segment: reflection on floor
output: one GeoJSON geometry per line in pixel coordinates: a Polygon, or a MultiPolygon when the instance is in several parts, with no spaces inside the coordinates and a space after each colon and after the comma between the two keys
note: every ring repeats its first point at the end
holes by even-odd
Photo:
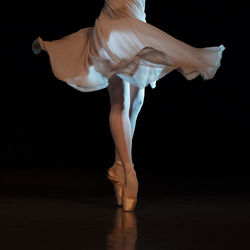
{"type": "MultiPolygon", "coordinates": [[[[26,172],[26,176],[21,175],[21,171],[0,172],[0,249],[7,250],[24,249],[45,250],[119,250],[177,250],[184,249],[203,250],[212,249],[229,250],[233,249],[250,250],[249,236],[250,228],[250,197],[245,194],[214,194],[203,193],[195,194],[173,193],[161,190],[150,192],[146,192],[141,181],[141,192],[138,198],[138,203],[134,212],[124,212],[121,207],[116,206],[112,186],[108,181],[91,188],[87,185],[79,186],[71,185],[69,171],[63,180],[62,175],[51,172],[46,179],[44,174],[38,171],[26,172]],[[107,189],[99,189],[99,185],[105,185],[107,189]]],[[[71,176],[75,176],[76,184],[78,176],[71,172],[71,176]]],[[[90,175],[85,173],[86,180],[90,175]]],[[[95,180],[101,181],[97,175],[95,180]]]]}
{"type": "Polygon", "coordinates": [[[116,214],[114,220],[114,225],[112,231],[106,236],[107,244],[107,250],[135,250],[136,248],[137,232],[137,224],[136,217],[134,212],[124,212],[122,208],[120,207],[116,209],[116,214]]]}

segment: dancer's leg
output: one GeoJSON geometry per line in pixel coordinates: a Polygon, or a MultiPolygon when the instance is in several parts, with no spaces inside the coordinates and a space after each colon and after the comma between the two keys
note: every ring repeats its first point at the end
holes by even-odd
{"type": "Polygon", "coordinates": [[[123,163],[123,164],[128,163],[132,163],[131,147],[132,141],[131,130],[131,126],[129,117],[130,99],[130,84],[124,81],[120,78],[115,75],[109,79],[109,84],[108,89],[110,97],[111,110],[109,118],[110,124],[111,133],[116,146],[117,151],[119,155],[120,159],[123,163]]]}
{"type": "Polygon", "coordinates": [[[131,151],[132,143],[132,136],[131,125],[129,116],[130,106],[130,84],[124,81],[115,75],[110,80],[108,89],[109,91],[111,107],[110,117],[109,117],[111,133],[118,152],[122,162],[123,163],[125,180],[123,200],[123,209],[126,211],[132,211],[135,207],[137,201],[138,183],[135,170],[133,164],[131,151]]]}
{"type": "Polygon", "coordinates": [[[131,126],[132,139],[133,137],[136,125],[137,118],[140,111],[142,107],[144,100],[145,92],[145,88],[138,88],[132,85],[130,85],[130,109],[129,113],[131,126]]]}
{"type": "MultiPolygon", "coordinates": [[[[135,86],[130,84],[130,104],[129,115],[131,127],[131,144],[132,142],[134,133],[136,125],[137,118],[142,107],[144,100],[145,92],[145,88],[138,88],[135,86]]],[[[115,150],[115,162],[121,163],[121,158],[118,152],[117,147],[115,150]]]]}

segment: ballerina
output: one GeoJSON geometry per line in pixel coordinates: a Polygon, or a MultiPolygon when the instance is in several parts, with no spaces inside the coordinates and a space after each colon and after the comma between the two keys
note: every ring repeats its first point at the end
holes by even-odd
{"type": "Polygon", "coordinates": [[[108,179],[113,183],[117,204],[122,205],[124,211],[134,211],[137,202],[138,182],[131,154],[132,142],[137,118],[143,104],[146,86],[150,85],[154,89],[158,80],[174,70],[179,71],[187,80],[191,80],[201,75],[204,80],[212,79],[220,66],[222,54],[225,48],[223,45],[203,48],[196,48],[176,39],[170,35],[146,22],[145,5],[145,0],[105,0],[104,6],[93,27],[84,28],[74,33],[57,40],[45,41],[39,36],[33,43],[32,48],[34,53],[39,54],[41,50],[47,51],[52,69],[55,76],[77,90],[87,92],[108,88],[111,107],[109,119],[111,133],[115,144],[115,163],[107,172],[108,179]]]}

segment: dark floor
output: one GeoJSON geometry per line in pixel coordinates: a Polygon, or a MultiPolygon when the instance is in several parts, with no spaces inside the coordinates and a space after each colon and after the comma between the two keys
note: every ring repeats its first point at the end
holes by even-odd
{"type": "Polygon", "coordinates": [[[167,186],[167,180],[172,180],[172,184],[168,186],[170,191],[162,190],[163,184],[153,185],[154,175],[141,174],[139,179],[145,178],[141,183],[137,206],[134,212],[123,212],[115,203],[112,184],[100,174],[78,170],[51,171],[27,170],[0,170],[0,250],[7,250],[23,249],[28,250],[52,249],[57,250],[100,250],[104,249],[123,250],[170,250],[195,249],[203,250],[230,249],[250,250],[250,198],[247,192],[227,192],[222,188],[217,191],[208,192],[209,186],[201,186],[201,192],[193,192],[195,188],[180,187],[178,192],[174,192],[174,174],[166,179],[165,186],[167,186]]]}

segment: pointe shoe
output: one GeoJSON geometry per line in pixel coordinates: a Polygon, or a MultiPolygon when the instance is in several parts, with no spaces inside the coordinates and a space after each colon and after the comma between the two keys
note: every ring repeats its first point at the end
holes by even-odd
{"type": "Polygon", "coordinates": [[[135,170],[134,169],[134,165],[130,163],[126,164],[125,165],[125,180],[123,194],[123,210],[126,211],[133,211],[135,208],[137,201],[138,186],[138,182],[135,170]]]}
{"type": "Polygon", "coordinates": [[[41,51],[41,46],[39,40],[39,38],[37,38],[37,40],[36,38],[32,44],[32,50],[35,55],[38,55],[41,51]]]}
{"type": "Polygon", "coordinates": [[[117,205],[121,206],[123,202],[123,195],[124,177],[124,169],[121,162],[117,162],[110,168],[109,168],[107,172],[108,172],[107,177],[113,184],[116,198],[116,201],[117,205]]]}

